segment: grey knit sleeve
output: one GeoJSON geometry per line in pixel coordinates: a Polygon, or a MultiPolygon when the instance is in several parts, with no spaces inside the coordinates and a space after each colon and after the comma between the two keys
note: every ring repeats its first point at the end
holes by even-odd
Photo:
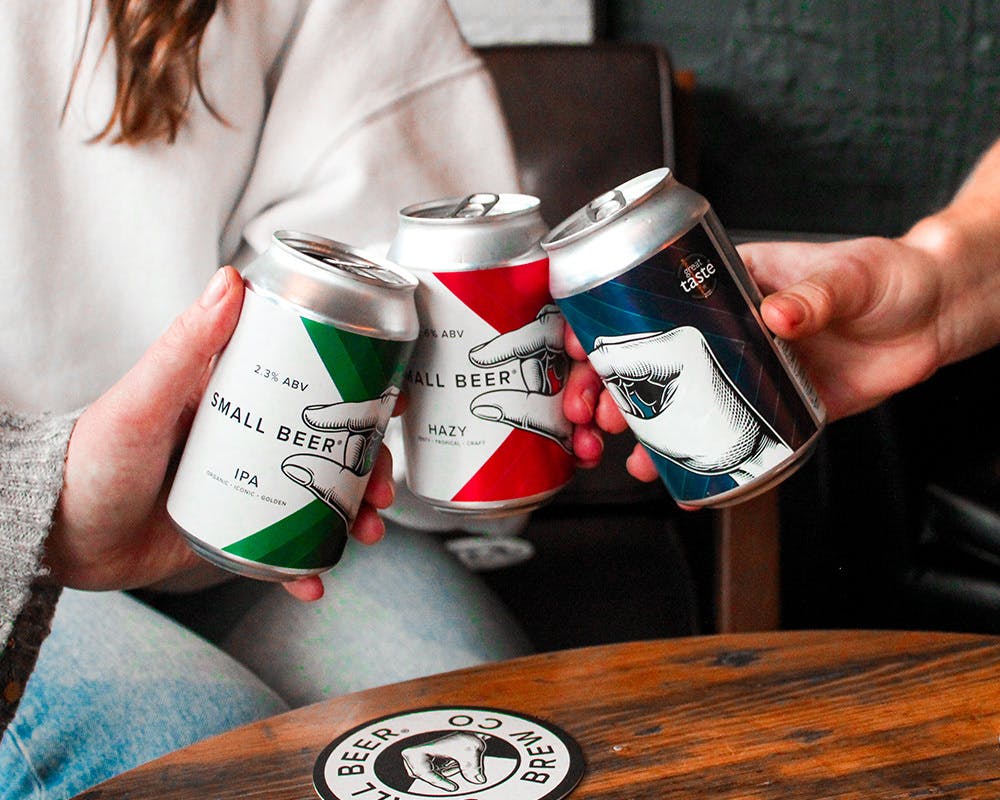
{"type": "Polygon", "coordinates": [[[12,414],[0,409],[0,735],[13,716],[43,639],[47,634],[59,592],[59,587],[35,582],[44,572],[42,561],[43,543],[51,528],[55,508],[62,487],[64,460],[70,434],[79,412],[63,415],[28,415],[12,414]]]}

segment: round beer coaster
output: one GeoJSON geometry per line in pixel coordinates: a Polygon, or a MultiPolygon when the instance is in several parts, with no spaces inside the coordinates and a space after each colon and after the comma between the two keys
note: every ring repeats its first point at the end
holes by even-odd
{"type": "Polygon", "coordinates": [[[339,736],[322,751],[314,767],[314,788],[324,800],[408,800],[412,798],[454,797],[481,800],[558,800],[570,792],[582,778],[585,767],[582,749],[565,731],[545,721],[515,712],[483,707],[434,707],[411,710],[369,721],[339,736]]]}

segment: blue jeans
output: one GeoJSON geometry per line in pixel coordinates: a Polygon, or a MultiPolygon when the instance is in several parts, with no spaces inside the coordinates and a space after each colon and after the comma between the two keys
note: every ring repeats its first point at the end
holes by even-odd
{"type": "Polygon", "coordinates": [[[371,547],[351,542],[340,564],[323,576],[326,592],[323,600],[308,605],[295,600],[285,591],[247,581],[242,586],[258,594],[253,603],[243,604],[243,615],[216,638],[221,648],[249,667],[294,707],[342,694],[477,664],[525,655],[532,650],[520,626],[484,583],[444,549],[438,536],[400,527],[389,521],[385,540],[371,547]]]}
{"type": "Polygon", "coordinates": [[[287,709],[286,703],[249,671],[186,629],[123,593],[87,593],[65,590],[59,603],[52,632],[44,644],[16,715],[0,744],[0,798],[67,798],[122,771],[200,739],[287,709]]]}
{"type": "Polygon", "coordinates": [[[68,798],[127,769],[205,737],[328,696],[529,652],[528,644],[517,625],[481,583],[446,552],[436,537],[391,526],[385,541],[370,548],[351,543],[340,564],[324,577],[327,597],[314,604],[299,604],[277,585],[239,579],[191,600],[203,634],[219,640],[217,645],[126,594],[65,592],[16,716],[0,744],[0,800],[68,798]]]}

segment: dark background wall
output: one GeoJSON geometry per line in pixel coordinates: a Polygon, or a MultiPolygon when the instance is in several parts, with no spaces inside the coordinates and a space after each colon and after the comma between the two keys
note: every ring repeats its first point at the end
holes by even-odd
{"type": "MultiPolygon", "coordinates": [[[[983,150],[1000,134],[1000,0],[858,0],[815,2],[808,0],[594,0],[598,38],[658,43],[668,51],[675,69],[694,74],[694,109],[680,125],[697,133],[699,168],[682,178],[706,194],[727,227],[788,232],[895,235],[948,200],[983,150]]],[[[787,628],[941,628],[1000,632],[1000,415],[983,411],[996,405],[995,376],[1000,369],[1000,347],[948,369],[866,413],[832,423],[812,458],[781,486],[781,624],[787,628]]],[[[537,547],[536,559],[486,574],[543,647],[563,647],[629,638],[712,631],[715,563],[710,515],[688,515],[682,524],[664,526],[664,497],[631,502],[625,518],[617,494],[600,474],[601,497],[581,497],[537,511],[526,535],[537,547]]],[[[559,85],[508,93],[535,141],[535,123],[567,96],[559,85]]],[[[584,69],[569,96],[586,113],[588,91],[600,94],[584,69]]],[[[591,148],[603,158],[614,159],[618,148],[591,148]]],[[[487,17],[502,6],[478,0],[487,17]]],[[[618,72],[611,81],[628,87],[629,76],[618,72]]]]}
{"type": "Polygon", "coordinates": [[[667,47],[675,69],[692,70],[696,78],[696,123],[700,144],[699,186],[728,227],[852,233],[898,234],[919,217],[945,202],[989,143],[1000,133],[1000,0],[850,0],[846,2],[799,0],[606,0],[602,16],[606,38],[654,42],[667,47]]]}
{"type": "MultiPolygon", "coordinates": [[[[1000,0],[848,0],[844,2],[800,0],[606,0],[601,27],[606,38],[659,43],[667,49],[675,69],[693,71],[696,82],[694,124],[700,149],[696,185],[710,200],[726,227],[787,231],[894,235],[946,202],[1000,130],[1000,0]]],[[[782,622],[784,627],[918,627],[1000,632],[1000,424],[981,410],[998,397],[990,379],[1000,367],[1000,347],[951,367],[867,413],[832,423],[811,462],[782,486],[782,622]]]]}

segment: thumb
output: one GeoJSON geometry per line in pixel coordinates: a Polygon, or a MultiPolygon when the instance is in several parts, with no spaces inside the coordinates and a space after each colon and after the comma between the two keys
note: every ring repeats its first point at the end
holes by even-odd
{"type": "Polygon", "coordinates": [[[777,335],[790,340],[799,339],[816,334],[838,320],[852,320],[863,314],[877,292],[877,288],[870,275],[845,265],[831,265],[814,273],[804,280],[765,298],[761,306],[761,315],[766,325],[777,335]]]}
{"type": "Polygon", "coordinates": [[[190,399],[200,391],[215,356],[224,348],[236,327],[243,299],[243,281],[235,269],[228,266],[218,270],[208,284],[199,300],[179,315],[133,367],[101,400],[113,405],[114,412],[134,423],[127,428],[138,432],[146,441],[175,436],[178,421],[184,412],[190,399]]]}
{"type": "Polygon", "coordinates": [[[760,311],[763,320],[774,333],[785,339],[799,339],[819,332],[836,319],[851,318],[862,313],[876,289],[870,275],[856,259],[845,253],[840,243],[761,242],[741,246],[740,252],[754,277],[764,290],[781,288],[763,299],[760,311]]]}

